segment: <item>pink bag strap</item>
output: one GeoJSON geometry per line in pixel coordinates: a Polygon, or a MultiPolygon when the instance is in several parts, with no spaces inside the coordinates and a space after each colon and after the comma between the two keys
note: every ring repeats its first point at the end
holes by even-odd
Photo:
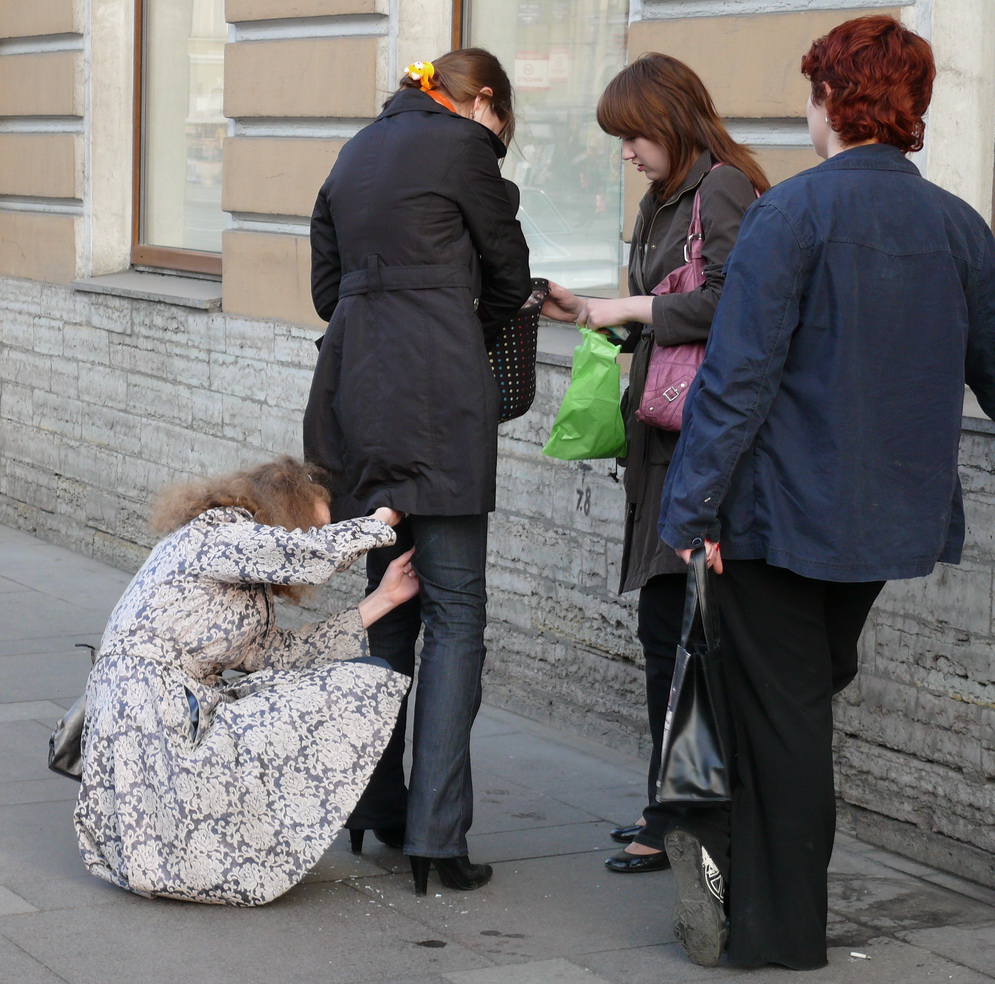
{"type": "MultiPolygon", "coordinates": [[[[694,198],[692,214],[684,249],[685,264],[693,259],[700,260],[703,246],[703,234],[700,213],[700,184],[694,198]]],[[[724,162],[717,162],[709,170],[708,174],[724,164],[724,162]]]]}
{"type": "MultiPolygon", "coordinates": [[[[700,215],[700,185],[694,198],[692,216],[684,249],[685,264],[693,259],[700,260],[703,246],[703,233],[700,215]]],[[[710,168],[709,173],[721,166],[726,162],[717,162],[710,168]]],[[[758,199],[762,193],[755,188],[755,194],[758,199]]]]}

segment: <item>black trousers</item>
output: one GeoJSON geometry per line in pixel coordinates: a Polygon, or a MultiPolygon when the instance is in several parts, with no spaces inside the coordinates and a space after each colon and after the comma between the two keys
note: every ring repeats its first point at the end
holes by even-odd
{"type": "Polygon", "coordinates": [[[682,625],[687,575],[673,573],[654,576],[639,590],[637,634],[644,652],[647,711],[652,744],[647,781],[647,805],[642,812],[646,825],[635,839],[637,843],[659,850],[664,850],[664,836],[684,817],[684,809],[656,802],[656,788],[660,766],[663,729],[682,625]]]}
{"type": "Polygon", "coordinates": [[[827,871],[834,843],[836,815],[832,744],[833,737],[832,696],[851,682],[857,671],[857,643],[869,610],[885,582],[842,583],[806,578],[758,560],[724,561],[724,574],[712,578],[721,612],[722,646],[721,670],[728,707],[732,760],[733,796],[730,808],[697,811],[688,819],[727,879],[730,926],[728,949],[732,961],[749,967],[774,963],[797,969],[813,969],[826,965],[827,871]]]}

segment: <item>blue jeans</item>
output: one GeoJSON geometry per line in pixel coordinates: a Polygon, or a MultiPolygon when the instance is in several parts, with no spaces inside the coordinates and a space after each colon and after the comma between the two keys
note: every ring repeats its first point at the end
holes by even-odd
{"type": "Polygon", "coordinates": [[[487,514],[455,517],[409,516],[397,527],[397,544],[367,554],[368,592],[377,586],[390,561],[413,545],[417,548],[412,562],[422,584],[420,594],[368,627],[371,654],[387,661],[396,670],[411,675],[414,671],[416,638],[425,626],[417,680],[411,768],[407,793],[404,786],[403,769],[406,706],[368,787],[346,825],[353,828],[383,827],[406,823],[405,853],[442,859],[468,854],[465,836],[472,822],[473,802],[469,747],[470,731],[481,700],[481,676],[485,653],[483,638],[486,615],[485,567],[487,540],[487,514]]]}

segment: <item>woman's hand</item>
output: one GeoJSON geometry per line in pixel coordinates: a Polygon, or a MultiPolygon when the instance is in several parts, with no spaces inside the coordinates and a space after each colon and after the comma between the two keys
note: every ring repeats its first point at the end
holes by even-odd
{"type": "Polygon", "coordinates": [[[563,286],[550,282],[548,295],[542,306],[541,313],[544,317],[554,320],[572,323],[578,323],[585,306],[585,302],[563,286]]]}
{"type": "Polygon", "coordinates": [[[420,583],[411,563],[414,547],[390,563],[377,588],[361,601],[358,607],[364,629],[372,624],[384,615],[417,595],[420,589],[420,583]]]}
{"type": "Polygon", "coordinates": [[[617,326],[630,322],[636,322],[651,325],[653,296],[638,296],[608,299],[598,298],[589,298],[578,322],[594,330],[617,326]]]}
{"type": "MultiPolygon", "coordinates": [[[[723,570],[722,560],[720,550],[720,545],[705,539],[706,561],[707,567],[714,569],[716,574],[721,574],[723,570]]],[[[692,552],[692,549],[676,550],[677,555],[682,558],[685,564],[689,564],[692,552]]]]}
{"type": "Polygon", "coordinates": [[[404,517],[404,513],[398,511],[388,507],[381,507],[372,512],[372,518],[377,519],[392,527],[396,526],[404,517]]]}

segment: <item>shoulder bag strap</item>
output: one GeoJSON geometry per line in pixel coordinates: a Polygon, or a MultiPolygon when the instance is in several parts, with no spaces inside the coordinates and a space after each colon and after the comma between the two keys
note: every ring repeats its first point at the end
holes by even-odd
{"type": "MultiPolygon", "coordinates": [[[[701,258],[703,239],[703,233],[700,215],[700,199],[701,193],[700,185],[694,197],[692,215],[684,250],[685,263],[689,263],[693,259],[697,260],[701,258]]],[[[725,162],[717,162],[710,168],[705,177],[717,168],[723,166],[725,162]]]]}

